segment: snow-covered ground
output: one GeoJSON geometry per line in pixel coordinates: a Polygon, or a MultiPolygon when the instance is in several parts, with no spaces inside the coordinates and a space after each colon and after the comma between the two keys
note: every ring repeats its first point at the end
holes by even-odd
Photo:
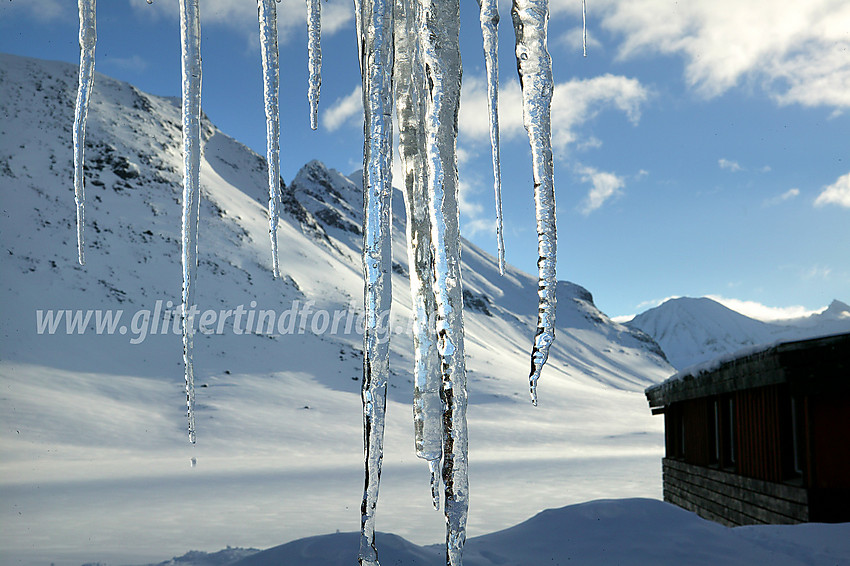
{"type": "MultiPolygon", "coordinates": [[[[226,546],[265,548],[315,534],[358,529],[362,491],[362,441],[359,387],[362,339],[353,328],[323,331],[319,311],[344,313],[363,302],[359,255],[360,198],[357,183],[315,161],[306,165],[286,187],[280,229],[282,279],[272,279],[268,246],[264,160],[205,121],[198,305],[223,319],[225,310],[272,311],[279,317],[312,301],[309,312],[294,327],[241,333],[232,312],[217,333],[196,336],[197,446],[187,443],[180,336],[151,321],[169,324],[165,312],[179,303],[181,275],[179,257],[181,156],[178,101],[147,94],[98,74],[91,105],[87,141],[87,265],[77,267],[71,171],[71,125],[77,76],[72,65],[0,55],[0,263],[0,428],[0,563],[16,564],[145,563],[196,550],[211,552],[226,546]],[[77,310],[123,314],[113,333],[67,332],[62,318],[55,333],[37,331],[39,316],[77,310]]],[[[544,509],[604,498],[661,497],[662,419],[650,415],[642,390],[674,373],[650,337],[607,319],[584,288],[563,281],[558,291],[558,338],[540,384],[541,405],[533,409],[527,394],[528,357],[536,305],[536,280],[512,267],[502,278],[492,256],[464,242],[464,283],[469,292],[466,319],[470,397],[470,537],[511,527],[544,509]]],[[[444,538],[444,518],[430,507],[427,464],[414,458],[412,431],[408,282],[401,200],[396,197],[394,291],[392,370],[378,528],[424,546],[444,538]]],[[[639,533],[653,524],[639,511],[632,527],[639,533]]],[[[487,559],[470,540],[469,562],[487,559]]],[[[630,503],[605,503],[612,510],[630,503]]],[[[389,557],[392,544],[379,542],[389,557]]]]}
{"type": "MultiPolygon", "coordinates": [[[[753,526],[730,529],[705,520],[672,505],[649,499],[595,500],[594,501],[556,509],[549,509],[514,527],[468,540],[464,557],[466,566],[587,565],[657,566],[661,564],[699,566],[761,566],[850,565],[850,525],[753,526]]],[[[244,549],[228,549],[216,554],[190,553],[167,563],[182,566],[266,566],[285,564],[291,566],[343,566],[351,564],[351,556],[358,543],[358,533],[350,532],[317,536],[299,540],[260,552],[244,549]]],[[[443,551],[442,545],[419,546],[393,535],[379,535],[383,563],[409,566],[441,563],[443,551]]]]}

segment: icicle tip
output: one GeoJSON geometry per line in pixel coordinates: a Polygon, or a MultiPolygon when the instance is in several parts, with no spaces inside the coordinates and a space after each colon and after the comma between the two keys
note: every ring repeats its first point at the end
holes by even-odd
{"type": "Polygon", "coordinates": [[[428,461],[430,473],[430,482],[431,487],[432,503],[435,510],[439,510],[440,506],[440,469],[441,461],[440,458],[428,461]]]}

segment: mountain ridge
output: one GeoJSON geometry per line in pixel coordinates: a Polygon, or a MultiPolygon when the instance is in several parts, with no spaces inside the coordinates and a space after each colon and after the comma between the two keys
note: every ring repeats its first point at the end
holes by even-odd
{"type": "MultiPolygon", "coordinates": [[[[266,161],[204,119],[197,307],[215,316],[214,332],[195,334],[195,362],[197,446],[187,445],[181,337],[179,331],[182,156],[180,110],[173,100],[148,94],[97,73],[90,107],[86,148],[86,266],[76,265],[71,137],[78,70],[73,65],[2,55],[0,61],[0,232],[0,299],[5,313],[0,319],[0,420],[9,434],[0,435],[0,487],[9,497],[0,544],[10,556],[67,565],[73,559],[142,563],[155,554],[185,552],[187,536],[194,548],[219,549],[224,541],[262,548],[328,529],[352,530],[358,523],[362,483],[361,418],[362,335],[357,332],[362,303],[360,179],[351,179],[313,160],[284,185],[279,228],[281,279],[272,277],[268,233],[266,161]],[[55,333],[37,331],[38,317],[50,312],[63,317],[55,333]],[[96,316],[123,314],[112,332],[94,330],[96,316]],[[92,315],[84,332],[66,331],[65,316],[92,315]],[[259,324],[264,312],[275,318],[272,331],[259,324]],[[51,532],[50,541],[32,539],[36,532],[51,532]],[[181,525],[164,533],[162,524],[181,525]]],[[[505,527],[556,502],[567,504],[602,496],[660,496],[661,422],[648,412],[642,390],[674,372],[644,333],[614,323],[594,306],[590,292],[569,282],[558,285],[557,338],[539,386],[540,405],[533,409],[528,399],[529,354],[536,315],[537,279],[509,265],[503,278],[493,256],[465,241],[462,247],[471,449],[470,473],[476,499],[470,522],[470,536],[505,527]]],[[[391,355],[380,529],[393,531],[418,544],[442,539],[445,523],[431,508],[427,467],[413,454],[409,272],[402,214],[393,215],[393,297],[391,355]]],[[[405,208],[396,190],[393,211],[405,208]]]]}
{"type": "Polygon", "coordinates": [[[672,365],[680,370],[721,356],[727,356],[735,351],[780,341],[798,340],[837,333],[850,332],[850,305],[834,299],[824,311],[807,316],[767,322],[754,319],[731,309],[708,297],[678,297],[667,301],[634,317],[627,325],[644,331],[658,343],[672,365]]]}
{"type": "MultiPolygon", "coordinates": [[[[158,283],[139,285],[155,255],[163,255],[172,266],[179,243],[179,222],[164,223],[178,211],[181,185],[179,111],[172,99],[150,96],[130,86],[99,74],[89,120],[85,174],[88,190],[87,234],[92,266],[103,261],[119,238],[112,235],[122,232],[129,236],[131,249],[121,251],[137,257],[133,280],[114,281],[114,266],[96,282],[120,303],[145,295],[175,296],[176,284],[169,289],[158,283]],[[144,249],[162,241],[169,253],[160,254],[144,249]],[[116,224],[108,225],[107,219],[116,209],[120,216],[116,224]],[[145,195],[135,200],[130,195],[142,188],[145,195]],[[110,99],[96,94],[104,90],[110,91],[110,99]]],[[[198,284],[200,305],[207,297],[212,304],[226,300],[221,294],[206,295],[211,272],[221,277],[226,270],[253,283],[259,278],[268,280],[269,274],[246,266],[265,267],[270,263],[267,241],[260,230],[248,226],[249,221],[260,222],[265,214],[265,159],[216,129],[208,120],[203,120],[202,204],[198,284]]],[[[282,227],[278,245],[293,250],[292,242],[305,241],[309,248],[322,248],[318,263],[345,273],[349,285],[334,285],[340,292],[335,302],[346,305],[353,295],[346,289],[358,289],[361,238],[362,195],[356,182],[314,160],[302,167],[289,184],[282,183],[281,224],[289,224],[290,231],[282,227]]],[[[489,302],[488,312],[523,319],[530,344],[533,327],[531,301],[524,299],[537,284],[532,277],[511,268],[507,277],[495,277],[492,257],[463,240],[464,281],[469,304],[489,302]]],[[[575,330],[597,330],[632,347],[644,347],[651,356],[661,357],[659,349],[638,332],[612,322],[594,306],[591,293],[577,285],[561,281],[559,319],[577,324],[575,330]]],[[[401,192],[395,189],[393,226],[394,290],[405,301],[409,294],[400,275],[408,272],[401,192]]],[[[324,279],[311,269],[304,275],[288,272],[287,267],[304,260],[304,253],[295,252],[296,258],[281,257],[284,280],[294,282],[295,292],[286,298],[328,297],[327,288],[316,284],[324,279]]],[[[67,98],[76,86],[72,65],[53,63],[63,70],[57,82],[36,79],[36,97],[41,87],[53,94],[63,89],[67,98]]],[[[51,209],[66,229],[73,218],[63,210],[56,196],[51,197],[40,188],[32,188],[57,205],[51,209]]],[[[26,165],[19,169],[19,157],[8,148],[3,170],[28,176],[26,165]]],[[[250,291],[243,285],[242,293],[259,301],[263,293],[250,291]]],[[[50,149],[49,161],[57,162],[61,145],[50,149]]],[[[569,339],[568,324],[560,324],[562,343],[569,339]]],[[[69,233],[52,233],[50,239],[68,241],[69,233]]],[[[83,275],[90,267],[80,268],[67,262],[68,267],[83,275]]],[[[59,119],[62,134],[68,135],[70,126],[59,119]]],[[[15,246],[10,247],[10,256],[15,257],[15,246]]],[[[22,111],[16,107],[9,114],[22,111]]]]}

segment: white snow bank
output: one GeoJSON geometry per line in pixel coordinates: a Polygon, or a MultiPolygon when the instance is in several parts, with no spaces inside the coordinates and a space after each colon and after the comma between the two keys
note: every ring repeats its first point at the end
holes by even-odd
{"type": "MultiPolygon", "coordinates": [[[[544,511],[524,522],[508,529],[468,540],[464,556],[465,566],[527,566],[576,564],[599,565],[629,565],[748,566],[766,564],[773,566],[824,565],[850,565],[850,524],[812,524],[729,528],[700,518],[694,514],[657,499],[631,499],[601,500],[544,511]]],[[[357,557],[358,533],[350,532],[304,538],[227,563],[214,559],[216,555],[192,553],[168,563],[184,566],[267,566],[283,564],[290,566],[349,566],[357,557]]],[[[444,550],[441,545],[419,546],[395,535],[378,533],[380,563],[387,565],[409,566],[442,563],[444,550]]]]}

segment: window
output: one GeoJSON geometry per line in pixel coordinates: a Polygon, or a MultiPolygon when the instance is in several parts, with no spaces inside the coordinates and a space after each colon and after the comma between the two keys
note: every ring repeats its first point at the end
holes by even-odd
{"type": "Polygon", "coordinates": [[[799,403],[796,397],[792,396],[790,401],[791,413],[791,434],[792,440],[793,472],[797,475],[802,475],[803,471],[801,437],[801,419],[799,403]]]}
{"type": "Polygon", "coordinates": [[[723,416],[723,440],[722,444],[723,454],[723,467],[734,467],[736,463],[735,424],[734,400],[731,396],[724,401],[725,413],[723,416]]]}
{"type": "Polygon", "coordinates": [[[793,395],[786,389],[782,396],[780,420],[781,459],[782,463],[783,479],[787,481],[798,482],[803,478],[807,466],[806,457],[807,452],[806,447],[805,427],[806,421],[805,412],[806,402],[804,398],[793,395]]]}
{"type": "Polygon", "coordinates": [[[711,404],[711,417],[709,421],[711,429],[709,434],[710,442],[710,446],[709,463],[716,465],[720,463],[721,440],[720,433],[720,425],[721,421],[720,412],[720,401],[716,397],[711,404]]]}
{"type": "Polygon", "coordinates": [[[681,406],[678,404],[671,404],[665,412],[665,432],[666,454],[668,458],[681,459],[684,457],[684,420],[681,406]]]}

